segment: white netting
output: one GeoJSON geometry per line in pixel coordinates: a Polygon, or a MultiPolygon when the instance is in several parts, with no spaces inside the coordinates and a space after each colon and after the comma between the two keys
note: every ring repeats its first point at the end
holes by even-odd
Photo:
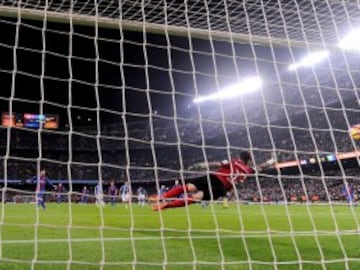
{"type": "Polygon", "coordinates": [[[205,37],[210,28],[213,35],[234,36],[239,35],[245,39],[268,43],[270,39],[281,42],[285,45],[300,44],[304,45],[304,43],[329,47],[336,46],[339,40],[339,36],[359,23],[359,11],[357,2],[345,1],[327,1],[317,2],[289,1],[285,2],[273,1],[248,1],[244,3],[237,1],[137,1],[124,1],[120,2],[112,1],[1,1],[2,11],[6,14],[16,14],[19,7],[24,16],[42,17],[44,10],[57,18],[66,17],[73,17],[72,20],[82,21],[93,21],[103,22],[117,27],[116,20],[121,19],[123,24],[129,27],[140,29],[145,22],[145,27],[157,31],[166,27],[174,27],[176,31],[183,33],[197,31],[205,37]]]}
{"type": "Polygon", "coordinates": [[[349,135],[349,128],[360,122],[359,95],[360,76],[359,53],[341,51],[337,44],[351,31],[360,25],[360,3],[349,1],[50,1],[0,1],[0,104],[2,119],[0,130],[1,170],[0,269],[227,269],[358,269],[360,262],[358,250],[359,215],[355,205],[360,191],[357,143],[349,135]],[[147,196],[173,186],[176,178],[182,184],[189,178],[203,175],[209,168],[199,171],[193,170],[191,165],[228,159],[243,150],[249,150],[257,166],[275,154],[278,161],[275,168],[259,173],[236,186],[236,191],[229,194],[229,201],[202,202],[180,209],[153,212],[147,202],[147,196]],[[192,100],[223,90],[249,76],[263,79],[260,91],[228,99],[197,103],[192,100]],[[46,190],[46,211],[36,196],[35,190],[41,167],[46,169],[51,183],[46,190]],[[326,49],[329,54],[316,65],[294,66],[303,56],[326,49]],[[129,194],[121,194],[129,180],[129,194]],[[36,119],[47,122],[37,127],[36,119]],[[349,185],[354,191],[349,197],[349,185]]]}

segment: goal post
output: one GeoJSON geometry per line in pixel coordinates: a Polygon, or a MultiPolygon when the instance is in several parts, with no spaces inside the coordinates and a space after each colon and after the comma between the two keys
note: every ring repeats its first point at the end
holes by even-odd
{"type": "Polygon", "coordinates": [[[169,0],[149,1],[127,0],[123,1],[85,0],[66,1],[34,0],[0,1],[0,116],[0,154],[0,269],[103,269],[137,270],[334,269],[360,269],[360,256],[358,250],[360,223],[358,204],[360,193],[359,163],[360,113],[359,101],[360,73],[359,65],[358,36],[350,38],[348,34],[360,25],[359,5],[350,1],[240,1],[234,0],[212,1],[169,0]],[[168,198],[164,195],[175,189],[177,193],[168,198]],[[193,190],[188,184],[199,185],[193,190]],[[348,46],[339,45],[345,40],[348,46]]]}
{"type": "Polygon", "coordinates": [[[38,7],[34,9],[30,8],[19,8],[7,6],[0,6],[0,15],[6,17],[16,17],[20,16],[24,19],[43,21],[46,13],[46,20],[50,22],[66,24],[72,23],[77,25],[90,26],[98,25],[99,28],[119,29],[119,22],[123,31],[135,31],[140,32],[145,31],[151,34],[164,34],[165,30],[170,35],[184,37],[189,37],[209,40],[209,34],[213,40],[229,42],[230,41],[238,43],[252,43],[256,45],[267,45],[271,43],[276,46],[297,47],[302,48],[306,47],[314,49],[322,49],[326,46],[328,49],[337,50],[336,46],[329,44],[325,45],[316,41],[305,42],[301,40],[281,38],[282,37],[268,37],[255,34],[245,34],[238,31],[231,32],[227,30],[210,29],[203,27],[189,27],[183,22],[171,24],[163,24],[151,22],[142,22],[140,19],[134,20],[125,19],[121,18],[121,12],[114,14],[118,17],[113,18],[104,14],[97,16],[86,15],[79,12],[71,12],[71,7],[67,13],[66,9],[57,11],[47,10],[46,7],[38,7]]]}

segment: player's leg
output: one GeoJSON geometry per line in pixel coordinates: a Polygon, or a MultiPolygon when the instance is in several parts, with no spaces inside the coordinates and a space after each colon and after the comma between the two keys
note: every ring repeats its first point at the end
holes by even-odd
{"type": "Polygon", "coordinates": [[[99,206],[104,207],[105,205],[102,194],[97,194],[96,197],[96,206],[99,207],[99,206]]]}
{"type": "Polygon", "coordinates": [[[169,191],[163,194],[162,198],[169,198],[176,197],[182,193],[185,194],[184,198],[171,201],[167,201],[153,206],[153,210],[161,210],[166,208],[177,207],[188,205],[196,201],[200,201],[205,200],[207,201],[217,199],[224,196],[226,192],[223,183],[218,179],[216,175],[210,174],[201,177],[189,180],[187,184],[181,190],[181,187],[176,187],[169,191]]]}
{"type": "MultiPolygon", "coordinates": [[[[203,198],[204,194],[203,190],[198,189],[197,185],[194,184],[196,183],[187,183],[180,193],[177,193],[179,192],[178,187],[176,187],[172,190],[177,190],[177,192],[170,192],[171,193],[166,192],[166,196],[173,195],[171,196],[176,197],[181,194],[185,192],[186,190],[185,195],[183,198],[174,200],[172,201],[167,201],[160,203],[157,204],[153,206],[153,210],[157,211],[160,210],[167,208],[180,207],[188,205],[192,203],[197,200],[201,200],[203,198]]],[[[163,197],[166,198],[172,198],[170,197],[163,197]]],[[[198,179],[197,181],[194,182],[198,182],[198,179]]]]}
{"type": "Polygon", "coordinates": [[[104,195],[101,195],[101,206],[104,207],[105,205],[104,195]]]}
{"type": "Polygon", "coordinates": [[[209,205],[210,201],[217,200],[220,198],[225,198],[225,200],[223,200],[223,206],[225,209],[228,205],[228,203],[226,199],[226,191],[223,183],[218,179],[216,175],[212,174],[209,175],[204,177],[202,182],[198,183],[198,188],[202,190],[204,193],[204,195],[201,202],[202,207],[205,208],[209,205]]]}
{"type": "Polygon", "coordinates": [[[160,196],[158,195],[154,195],[149,197],[149,201],[155,202],[163,199],[170,198],[175,198],[179,196],[179,195],[183,193],[187,193],[196,192],[197,190],[196,186],[195,185],[191,183],[187,183],[186,185],[179,185],[167,191],[160,196]]]}
{"type": "Polygon", "coordinates": [[[122,194],[122,200],[125,205],[125,208],[128,209],[128,205],[130,202],[130,194],[128,193],[124,194],[122,194]]]}
{"type": "Polygon", "coordinates": [[[354,194],[351,194],[347,196],[347,199],[349,206],[356,206],[355,199],[353,195],[354,194]]]}
{"type": "Polygon", "coordinates": [[[114,206],[115,206],[116,201],[115,200],[115,196],[112,195],[111,198],[111,205],[114,206]]]}
{"type": "Polygon", "coordinates": [[[81,199],[83,204],[87,204],[88,197],[87,196],[83,196],[81,199]]]}
{"type": "Polygon", "coordinates": [[[192,204],[193,202],[200,201],[202,200],[204,196],[204,192],[200,190],[201,191],[196,191],[196,192],[186,196],[184,198],[173,200],[175,201],[169,201],[161,203],[159,203],[153,206],[153,210],[157,211],[162,210],[168,208],[182,207],[185,206],[192,204]]]}
{"type": "Polygon", "coordinates": [[[142,195],[142,199],[141,206],[144,207],[146,202],[146,195],[142,195]]]}
{"type": "Polygon", "coordinates": [[[138,205],[142,207],[144,207],[145,201],[145,195],[141,194],[139,195],[138,196],[138,205]]]}
{"type": "Polygon", "coordinates": [[[42,193],[39,193],[37,198],[38,202],[38,206],[40,206],[45,210],[46,208],[44,200],[44,197],[42,193]]]}

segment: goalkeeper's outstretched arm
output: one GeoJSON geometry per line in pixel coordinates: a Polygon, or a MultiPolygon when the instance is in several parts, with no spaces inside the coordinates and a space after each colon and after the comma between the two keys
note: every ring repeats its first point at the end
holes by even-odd
{"type": "Polygon", "coordinates": [[[256,171],[259,172],[266,170],[266,169],[273,168],[274,164],[277,162],[276,157],[274,154],[270,159],[256,166],[256,171]]]}
{"type": "MultiPolygon", "coordinates": [[[[188,170],[197,169],[208,169],[206,168],[212,169],[216,169],[220,167],[225,165],[225,166],[230,164],[228,160],[222,160],[224,161],[206,162],[196,163],[189,167],[188,166],[188,170]]],[[[268,160],[256,166],[256,168],[253,168],[257,171],[260,172],[267,169],[272,168],[277,161],[275,155],[271,155],[273,156],[268,160]]],[[[249,160],[242,160],[246,163],[244,164],[248,164],[249,160]]]]}
{"type": "Polygon", "coordinates": [[[225,160],[221,162],[214,161],[216,162],[204,162],[196,163],[188,167],[188,170],[197,169],[205,169],[210,168],[208,169],[218,168],[222,166],[224,164],[229,163],[227,162],[229,161],[225,160]]]}

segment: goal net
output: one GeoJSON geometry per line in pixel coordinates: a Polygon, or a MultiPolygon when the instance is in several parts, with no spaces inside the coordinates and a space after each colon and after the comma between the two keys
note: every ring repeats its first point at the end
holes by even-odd
{"type": "Polygon", "coordinates": [[[359,269],[360,255],[358,249],[360,222],[357,202],[360,191],[358,141],[360,137],[359,95],[360,75],[359,59],[360,11],[357,1],[181,1],[175,0],[153,1],[64,1],[0,0],[0,107],[1,111],[0,142],[1,157],[0,252],[0,269],[215,269],[359,269]],[[250,152],[253,167],[257,167],[272,158],[271,167],[247,176],[231,173],[231,178],[241,179],[225,192],[220,192],[207,178],[199,190],[209,189],[209,197],[197,197],[189,191],[169,200],[150,204],[147,199],[152,195],[168,191],[176,184],[183,186],[191,179],[217,173],[211,165],[223,166],[244,151],[250,152]],[[174,200],[184,207],[159,210],[159,206],[174,200]]]}

